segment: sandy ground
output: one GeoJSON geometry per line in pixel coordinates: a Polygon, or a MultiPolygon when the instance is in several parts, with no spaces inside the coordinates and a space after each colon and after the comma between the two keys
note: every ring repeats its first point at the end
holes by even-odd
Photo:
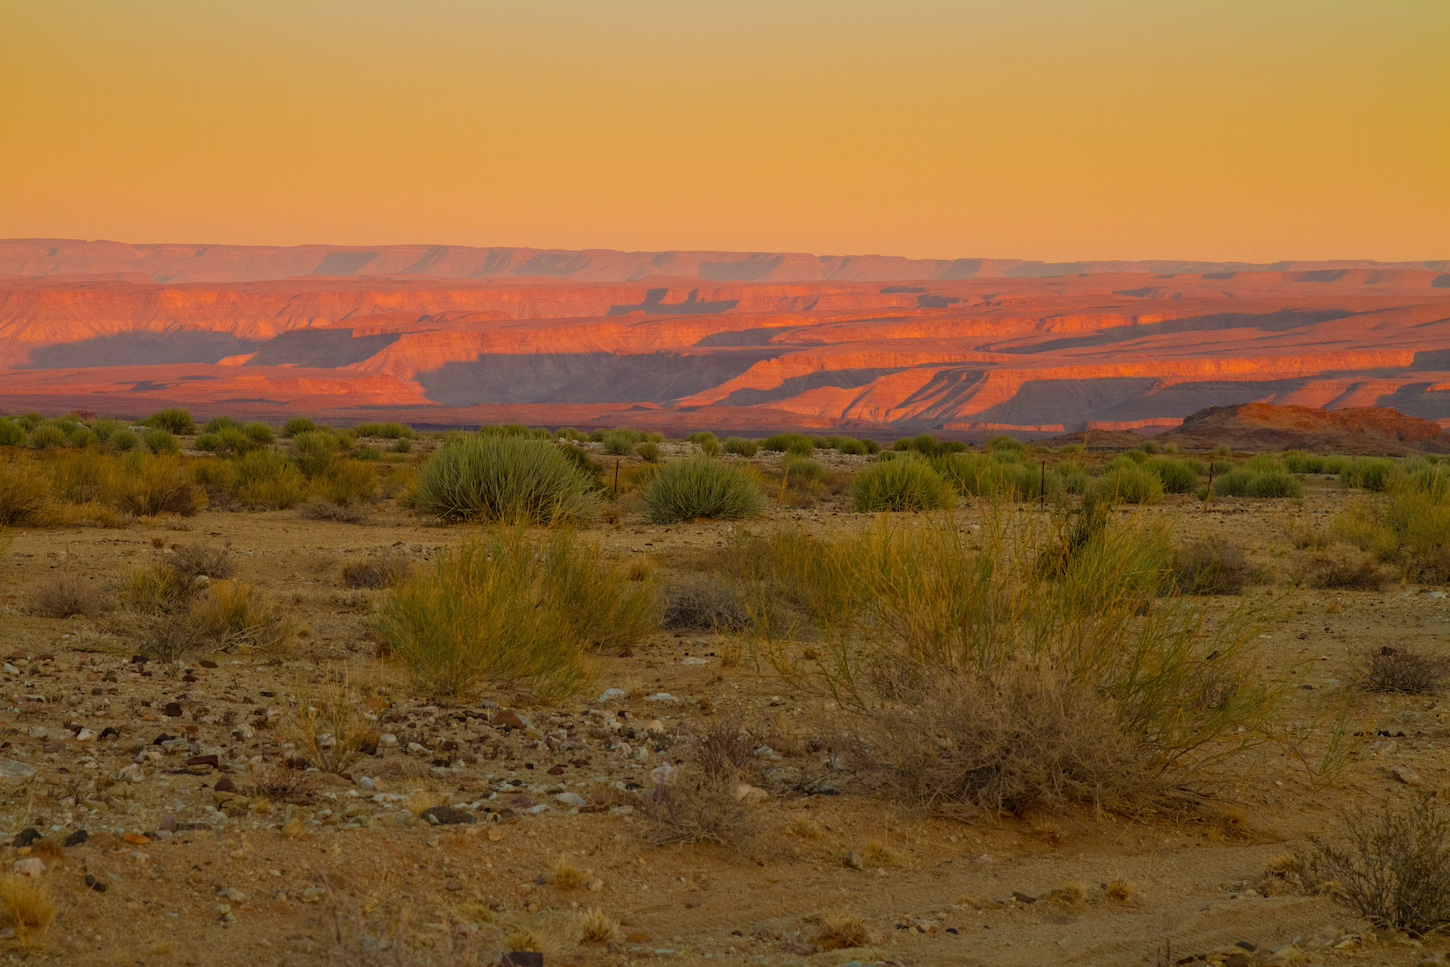
{"type": "MultiPolygon", "coordinates": [[[[913,814],[865,796],[773,792],[744,848],[648,845],[640,814],[610,807],[618,783],[640,784],[673,753],[667,737],[707,715],[736,711],[770,731],[784,776],[819,768],[803,736],[820,697],[795,691],[766,668],[722,662],[723,640],[662,631],[627,656],[600,655],[597,688],[559,709],[524,709],[528,730],[495,727],[490,707],[437,705],[410,693],[396,670],[374,658],[366,626],[376,592],[346,590],[340,566],[389,547],[420,560],[477,532],[472,527],[435,528],[389,506],[359,526],[303,520],[291,513],[205,512],[194,519],[122,528],[19,531],[1,562],[0,757],[35,772],[0,779],[0,834],[33,828],[52,845],[85,828],[84,845],[5,847],[4,865],[38,858],[59,915],[48,928],[5,937],[0,956],[56,964],[234,965],[391,964],[400,944],[412,951],[408,963],[492,963],[510,932],[530,930],[545,944],[548,963],[935,964],[1001,965],[1230,963],[1413,964],[1447,944],[1376,932],[1325,898],[1294,895],[1265,871],[1311,834],[1332,834],[1344,808],[1450,789],[1445,703],[1436,698],[1362,696],[1356,701],[1366,739],[1343,773],[1319,783],[1284,749],[1264,749],[1236,762],[1221,805],[1190,821],[1078,811],[968,824],[913,814]],[[32,589],[61,569],[106,583],[177,542],[229,544],[241,578],[285,603],[308,629],[288,655],[215,654],[174,665],[132,662],[135,648],[104,619],[45,619],[27,613],[32,589]],[[399,740],[340,776],[318,780],[304,804],[245,796],[248,764],[284,754],[275,726],[291,695],[340,668],[378,687],[381,726],[399,740]],[[868,948],[820,950],[820,915],[859,915],[872,935],[868,948]],[[596,906],[622,924],[612,944],[580,945],[576,915],[596,906]],[[423,801],[460,806],[479,822],[436,826],[416,815],[423,801]],[[550,869],[562,854],[586,874],[575,890],[554,886],[550,869]],[[1117,878],[1133,887],[1127,899],[1108,899],[1100,886],[1117,878]],[[1085,889],[1081,903],[1048,896],[1071,883],[1085,889]],[[367,955],[364,937],[391,939],[394,949],[367,955]],[[607,703],[587,700],[616,685],[630,695],[607,703]],[[218,793],[216,783],[230,777],[242,792],[218,793]],[[140,782],[117,777],[139,764],[140,782]],[[186,761],[215,753],[218,766],[186,761]]],[[[1170,519],[1180,536],[1237,542],[1277,577],[1244,597],[1272,614],[1259,642],[1268,671],[1297,684],[1291,707],[1302,721],[1347,679],[1351,651],[1391,644],[1450,650],[1450,601],[1438,589],[1396,585],[1384,593],[1297,590],[1290,583],[1298,555],[1286,535],[1294,518],[1326,519],[1353,498],[1322,482],[1303,501],[1223,501],[1209,511],[1183,497],[1146,511],[1170,519]]],[[[646,557],[666,581],[679,559],[730,539],[735,524],[648,526],[627,519],[584,532],[619,558],[646,557]]],[[[827,504],[773,515],[824,529],[865,523],[827,504]]]]}

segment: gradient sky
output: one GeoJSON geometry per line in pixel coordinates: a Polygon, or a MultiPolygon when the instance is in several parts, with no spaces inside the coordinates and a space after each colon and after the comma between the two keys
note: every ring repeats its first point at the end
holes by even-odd
{"type": "Polygon", "coordinates": [[[1450,3],[1442,0],[281,0],[4,0],[0,5],[0,235],[231,243],[444,243],[582,248],[778,250],[929,257],[1286,259],[1293,258],[1450,259],[1450,3]]]}

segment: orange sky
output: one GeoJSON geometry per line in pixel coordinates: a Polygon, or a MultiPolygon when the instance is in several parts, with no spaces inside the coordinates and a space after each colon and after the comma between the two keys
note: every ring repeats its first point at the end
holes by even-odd
{"type": "Polygon", "coordinates": [[[1287,259],[1292,258],[1450,259],[1450,4],[1441,0],[800,0],[5,0],[0,5],[0,235],[239,243],[450,243],[641,249],[708,248],[949,257],[1287,259]]]}

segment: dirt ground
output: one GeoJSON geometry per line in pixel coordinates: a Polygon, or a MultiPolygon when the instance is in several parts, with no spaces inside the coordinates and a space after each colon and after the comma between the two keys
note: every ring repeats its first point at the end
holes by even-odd
{"type": "MultiPolygon", "coordinates": [[[[1270,746],[1235,762],[1221,804],[1190,820],[1078,811],[965,823],[912,814],[863,795],[832,795],[829,769],[802,739],[823,697],[794,690],[767,667],[729,659],[723,638],[661,631],[628,655],[599,655],[597,686],[563,708],[520,709],[528,728],[495,726],[489,704],[443,706],[411,694],[397,670],[375,657],[367,620],[378,592],[347,590],[340,568],[389,547],[418,560],[478,533],[476,527],[431,527],[389,506],[361,524],[318,522],[287,512],[205,512],[189,520],[143,521],[124,529],[20,530],[0,562],[0,767],[3,842],[32,827],[47,845],[5,846],[4,866],[37,858],[59,914],[50,926],[0,939],[0,957],[56,964],[159,965],[467,964],[495,962],[510,933],[533,932],[551,964],[996,965],[1225,963],[1230,964],[1416,964],[1448,943],[1374,931],[1325,897],[1295,895],[1267,871],[1312,834],[1335,836],[1343,810],[1450,788],[1447,709],[1440,698],[1362,696],[1355,702],[1365,740],[1341,774],[1318,782],[1288,750],[1270,746]],[[135,646],[102,619],[45,619],[28,613],[33,588],[62,570],[106,584],[175,543],[229,545],[240,577],[283,602],[307,629],[287,655],[219,653],[172,665],[133,661],[135,646]],[[670,735],[711,715],[736,712],[767,729],[767,767],[785,779],[821,773],[814,794],[772,792],[745,847],[650,845],[619,787],[648,786],[651,771],[671,759],[670,735]],[[322,777],[298,803],[245,795],[248,769],[284,755],[277,722],[293,695],[341,669],[378,689],[380,725],[393,738],[344,777],[322,777]],[[851,914],[866,924],[869,946],[823,950],[821,918],[851,914]],[[597,907],[622,925],[611,943],[580,944],[578,914],[597,907]],[[457,806],[477,822],[437,826],[419,815],[426,803],[457,806]],[[585,874],[572,890],[554,883],[553,867],[562,855],[585,874]],[[1131,893],[1110,899],[1101,885],[1125,880],[1131,893]],[[83,828],[88,842],[55,848],[83,828]],[[610,687],[627,696],[595,701],[610,687]],[[239,793],[214,788],[230,777],[239,793]]],[[[1304,721],[1346,685],[1352,651],[1393,643],[1450,653],[1450,601],[1440,588],[1397,585],[1382,593],[1296,589],[1289,526],[1303,517],[1322,522],[1353,499],[1326,480],[1298,500],[1217,501],[1210,510],[1181,496],[1142,512],[1171,519],[1179,538],[1236,542],[1275,576],[1243,597],[1271,615],[1258,643],[1268,672],[1297,684],[1291,710],[1304,721]]],[[[648,560],[664,578],[683,557],[728,541],[739,525],[715,522],[656,528],[627,519],[586,529],[613,557],[648,560]]],[[[826,505],[771,514],[819,528],[860,526],[867,519],[826,505]]]]}

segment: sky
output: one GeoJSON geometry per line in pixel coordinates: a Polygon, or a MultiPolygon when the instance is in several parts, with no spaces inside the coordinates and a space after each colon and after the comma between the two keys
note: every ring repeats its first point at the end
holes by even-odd
{"type": "Polygon", "coordinates": [[[310,0],[5,0],[0,5],[0,237],[105,238],[129,242],[455,244],[646,250],[699,249],[993,258],[1450,259],[1450,4],[1441,0],[310,0]]]}

